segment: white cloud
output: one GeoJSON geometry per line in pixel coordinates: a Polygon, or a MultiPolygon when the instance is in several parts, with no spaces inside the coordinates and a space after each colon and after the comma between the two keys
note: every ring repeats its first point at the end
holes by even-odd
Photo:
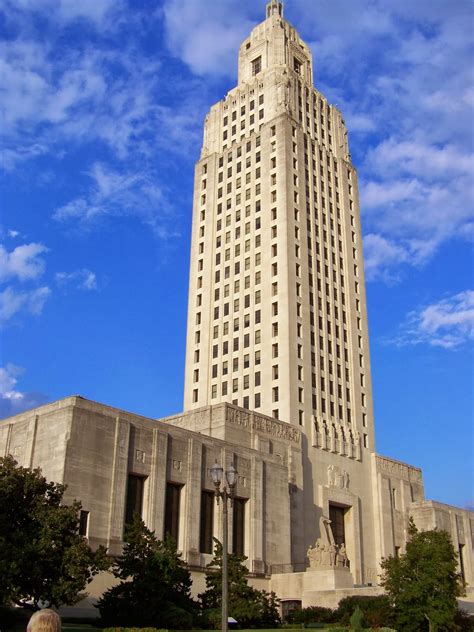
{"type": "Polygon", "coordinates": [[[20,281],[35,280],[43,274],[45,267],[44,260],[39,256],[49,251],[44,245],[39,243],[31,243],[16,247],[13,251],[9,252],[0,243],[0,283],[12,278],[16,278],[20,281]]]}
{"type": "MultiPolygon", "coordinates": [[[[164,13],[168,44],[173,53],[180,58],[198,75],[230,76],[234,77],[237,73],[237,63],[236,54],[241,43],[247,36],[256,23],[249,20],[247,16],[250,2],[236,3],[231,0],[177,0],[166,0],[164,4],[164,13]]],[[[262,2],[260,18],[264,16],[264,6],[262,2]]]]}
{"type": "Polygon", "coordinates": [[[394,342],[399,345],[408,345],[427,344],[448,349],[456,348],[474,339],[474,291],[466,290],[410,313],[400,335],[394,342]]]}
{"type": "Polygon", "coordinates": [[[75,288],[89,291],[98,289],[96,273],[84,268],[70,273],[62,272],[56,273],[55,277],[57,284],[63,287],[67,285],[72,284],[75,288]]]}
{"type": "Polygon", "coordinates": [[[369,234],[364,237],[364,265],[366,280],[371,281],[380,279],[389,282],[396,282],[398,278],[393,270],[394,266],[399,267],[401,264],[409,262],[411,258],[411,254],[408,246],[403,246],[392,242],[377,234],[369,234]]]}
{"type": "Polygon", "coordinates": [[[38,315],[42,313],[45,303],[51,294],[51,290],[46,286],[39,287],[32,290],[20,290],[9,286],[0,292],[0,324],[5,324],[15,316],[20,315],[25,312],[34,315],[38,315]]]}
{"type": "Polygon", "coordinates": [[[390,138],[377,145],[368,155],[368,165],[376,172],[387,176],[394,172],[398,174],[409,174],[433,180],[441,176],[443,179],[448,177],[466,175],[472,177],[474,173],[474,153],[462,151],[460,148],[447,144],[441,147],[421,141],[411,140],[398,140],[390,138]]]}
{"type": "Polygon", "coordinates": [[[10,416],[45,403],[47,398],[44,394],[33,392],[23,392],[17,389],[18,377],[24,372],[23,368],[8,363],[6,366],[0,366],[0,418],[10,416]]]}
{"type": "Polygon", "coordinates": [[[144,171],[136,172],[117,171],[102,163],[96,162],[88,174],[92,180],[91,190],[83,197],[74,199],[55,211],[53,217],[60,222],[73,221],[80,226],[88,226],[102,218],[126,216],[134,216],[147,225],[160,237],[165,238],[176,235],[176,230],[172,225],[169,205],[161,189],[155,182],[155,178],[144,171]]]}

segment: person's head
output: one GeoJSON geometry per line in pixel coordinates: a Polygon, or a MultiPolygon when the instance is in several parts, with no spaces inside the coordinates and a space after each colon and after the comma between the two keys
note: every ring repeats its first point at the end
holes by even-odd
{"type": "Polygon", "coordinates": [[[55,611],[48,609],[43,609],[34,613],[29,620],[27,628],[27,632],[61,632],[61,620],[59,616],[55,611]]]}

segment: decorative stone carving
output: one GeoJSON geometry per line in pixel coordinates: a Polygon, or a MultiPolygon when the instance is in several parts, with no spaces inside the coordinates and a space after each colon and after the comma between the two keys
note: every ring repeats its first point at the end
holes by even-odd
{"type": "Polygon", "coordinates": [[[422,477],[421,470],[419,469],[385,457],[377,456],[376,461],[378,468],[385,471],[390,474],[395,474],[412,481],[421,481],[422,477]]]}
{"type": "Polygon", "coordinates": [[[337,553],[337,565],[338,567],[347,568],[349,565],[345,544],[343,542],[339,547],[339,549],[337,553]]]}
{"type": "Polygon", "coordinates": [[[328,486],[346,490],[349,489],[349,483],[350,481],[349,474],[346,470],[342,470],[337,466],[329,465],[327,469],[327,474],[328,486]]]}
{"type": "Polygon", "coordinates": [[[350,458],[360,459],[360,435],[350,427],[347,423],[331,422],[327,420],[318,418],[312,414],[311,423],[311,442],[312,446],[338,454],[350,458]]]}
{"type": "Polygon", "coordinates": [[[320,529],[321,537],[317,539],[315,545],[308,548],[307,555],[311,569],[349,569],[349,564],[345,544],[336,545],[331,527],[331,520],[325,516],[321,516],[320,521],[320,529]]]}
{"type": "Polygon", "coordinates": [[[135,451],[135,459],[136,461],[141,463],[145,463],[146,455],[146,454],[144,451],[137,449],[135,451]]]}
{"type": "Polygon", "coordinates": [[[284,72],[279,83],[277,88],[277,92],[278,106],[282,108],[288,112],[290,111],[291,93],[291,83],[285,72],[284,72]]]}
{"type": "Polygon", "coordinates": [[[252,415],[235,408],[227,407],[227,421],[232,424],[245,428],[250,428],[256,431],[271,435],[277,438],[282,439],[296,443],[300,443],[301,437],[300,431],[296,428],[290,425],[271,418],[258,415],[252,415]]]}

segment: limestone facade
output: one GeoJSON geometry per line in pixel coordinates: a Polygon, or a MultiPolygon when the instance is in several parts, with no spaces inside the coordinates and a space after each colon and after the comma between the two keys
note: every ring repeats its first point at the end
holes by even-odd
{"type": "MultiPolygon", "coordinates": [[[[378,564],[381,558],[405,550],[408,517],[412,515],[419,528],[443,528],[449,532],[462,560],[462,570],[468,586],[473,585],[472,542],[474,531],[474,515],[470,512],[424,499],[421,470],[375,454],[371,462],[375,507],[373,516],[365,517],[363,478],[357,481],[357,469],[343,469],[335,458],[326,469],[326,478],[319,486],[320,505],[311,514],[304,505],[305,463],[308,447],[304,433],[293,425],[226,403],[205,407],[160,420],[146,418],[78,397],[69,397],[0,422],[0,455],[12,454],[21,465],[41,468],[48,479],[67,484],[65,503],[79,498],[87,515],[85,535],[92,546],[105,545],[113,556],[121,552],[131,476],[142,478],[140,512],[145,522],[161,539],[168,523],[167,488],[179,489],[176,534],[179,548],[192,570],[195,595],[204,589],[204,570],[212,555],[203,549],[203,493],[212,495],[213,487],[209,469],[216,461],[224,467],[233,463],[239,472],[236,493],[242,507],[242,551],[247,557],[251,581],[259,587],[274,590],[283,602],[335,606],[340,598],[349,594],[377,594],[378,564]],[[330,503],[344,508],[345,547],[334,542],[333,527],[326,517],[330,515],[330,503]],[[369,543],[378,562],[373,571],[368,569],[364,549],[366,520],[370,520],[375,540],[369,543]],[[305,535],[312,533],[312,543],[305,549],[305,535]],[[310,526],[302,523],[310,514],[315,516],[310,526]],[[321,546],[324,558],[313,552],[321,546]],[[334,560],[328,557],[333,544],[334,560]]],[[[89,607],[113,579],[104,576],[95,580],[90,588],[89,607]]],[[[222,535],[222,515],[213,502],[211,535],[220,539],[222,535]]],[[[231,510],[229,517],[230,550],[234,549],[234,514],[231,510]]]]}

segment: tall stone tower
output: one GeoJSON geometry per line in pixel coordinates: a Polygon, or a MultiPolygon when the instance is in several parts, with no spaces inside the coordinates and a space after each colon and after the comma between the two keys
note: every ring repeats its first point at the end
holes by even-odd
{"type": "MultiPolygon", "coordinates": [[[[268,2],[265,19],[239,47],[238,85],[210,110],[206,118],[201,156],[196,166],[191,255],[184,408],[188,410],[227,401],[301,427],[306,443],[301,510],[305,518],[301,546],[306,547],[313,539],[319,515],[330,510],[326,490],[328,478],[335,489],[361,486],[356,519],[361,511],[372,525],[371,457],[374,444],[370,364],[357,175],[351,161],[343,116],[313,85],[312,52],[285,18],[282,1],[268,2]]],[[[353,561],[359,558],[357,581],[362,579],[361,546],[348,542],[353,561]]],[[[332,505],[350,507],[341,497],[332,505]]],[[[365,555],[371,557],[367,540],[365,555]]]]}

